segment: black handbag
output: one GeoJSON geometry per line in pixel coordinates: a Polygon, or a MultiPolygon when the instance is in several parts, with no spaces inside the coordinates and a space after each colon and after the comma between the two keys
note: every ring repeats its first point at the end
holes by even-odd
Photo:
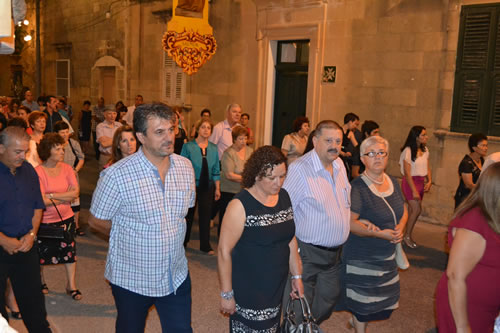
{"type": "Polygon", "coordinates": [[[37,237],[43,239],[52,239],[63,240],[67,243],[71,243],[74,239],[73,228],[72,229],[73,222],[71,222],[66,226],[58,209],[53,200],[51,198],[51,202],[52,202],[60,218],[64,225],[56,226],[49,224],[45,223],[41,223],[38,230],[37,237]]]}
{"type": "Polygon", "coordinates": [[[283,322],[281,326],[281,333],[323,333],[319,326],[316,322],[311,313],[310,307],[305,297],[305,296],[296,300],[295,300],[290,297],[287,304],[286,311],[283,317],[283,322]],[[295,313],[293,309],[293,305],[294,301],[299,301],[301,305],[302,313],[302,322],[297,324],[297,319],[295,313]]]}

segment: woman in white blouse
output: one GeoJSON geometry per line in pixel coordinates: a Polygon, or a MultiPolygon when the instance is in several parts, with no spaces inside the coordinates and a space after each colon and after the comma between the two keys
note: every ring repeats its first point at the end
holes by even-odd
{"type": "Polygon", "coordinates": [[[428,192],[432,185],[431,169],[429,163],[429,151],[426,145],[428,138],[426,130],[423,126],[412,126],[405,143],[401,149],[402,151],[399,162],[403,177],[402,182],[402,191],[408,203],[409,213],[406,231],[404,238],[404,243],[411,248],[416,248],[417,244],[413,240],[411,235],[416,222],[421,212],[422,208],[421,202],[423,198],[424,192],[428,192]]]}
{"type": "Polygon", "coordinates": [[[307,117],[298,117],[293,124],[293,132],[285,136],[283,140],[281,149],[283,153],[287,159],[287,164],[290,165],[293,161],[302,156],[306,147],[308,136],[310,129],[310,125],[309,121],[307,117]]]}

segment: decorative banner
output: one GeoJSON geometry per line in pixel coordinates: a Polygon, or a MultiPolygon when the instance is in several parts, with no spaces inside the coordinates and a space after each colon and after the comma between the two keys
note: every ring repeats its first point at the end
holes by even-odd
{"type": "Polygon", "coordinates": [[[336,77],[336,66],[324,66],[322,76],[322,82],[325,83],[335,83],[336,77]]]}
{"type": "Polygon", "coordinates": [[[196,73],[216,52],[217,44],[213,34],[213,29],[208,22],[208,0],[173,0],[172,18],[167,25],[167,31],[164,35],[162,40],[163,48],[172,59],[189,75],[196,73]]]}

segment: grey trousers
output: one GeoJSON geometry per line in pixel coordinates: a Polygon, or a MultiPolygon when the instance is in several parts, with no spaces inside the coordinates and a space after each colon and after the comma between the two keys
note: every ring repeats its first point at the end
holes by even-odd
{"type": "MultiPolygon", "coordinates": [[[[303,267],[302,277],[304,288],[304,294],[311,308],[311,311],[318,324],[328,319],[332,313],[336,303],[340,295],[341,257],[341,247],[336,251],[331,251],[320,249],[297,239],[303,267]]],[[[291,283],[289,278],[283,296],[283,311],[285,311],[291,290],[291,283]]],[[[297,322],[302,322],[300,304],[297,300],[294,304],[295,315],[296,313],[297,322]]]]}

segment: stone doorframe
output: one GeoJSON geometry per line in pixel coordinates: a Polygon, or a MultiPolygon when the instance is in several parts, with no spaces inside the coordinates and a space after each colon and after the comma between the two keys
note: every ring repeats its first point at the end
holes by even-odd
{"type": "MultiPolygon", "coordinates": [[[[325,39],[325,30],[324,21],[287,23],[285,22],[277,24],[261,24],[258,19],[258,72],[257,104],[256,109],[264,112],[256,112],[256,129],[262,129],[260,133],[256,133],[255,137],[257,138],[256,146],[272,144],[272,130],[274,106],[275,80],[275,67],[277,59],[277,42],[285,40],[302,40],[306,39],[310,40],[309,57],[306,114],[312,125],[319,122],[321,99],[321,67],[323,63],[323,46],[325,39]]],[[[317,7],[312,10],[320,11],[321,16],[326,15],[326,4],[325,7],[317,7]]]]}
{"type": "Polygon", "coordinates": [[[125,101],[125,95],[126,87],[124,65],[123,67],[119,60],[111,56],[103,56],[97,60],[91,70],[91,74],[90,97],[92,102],[95,103],[100,96],[99,86],[100,75],[100,71],[101,67],[115,67],[115,84],[116,89],[115,94],[117,101],[106,101],[106,105],[107,104],[113,105],[119,100],[125,101]]]}

